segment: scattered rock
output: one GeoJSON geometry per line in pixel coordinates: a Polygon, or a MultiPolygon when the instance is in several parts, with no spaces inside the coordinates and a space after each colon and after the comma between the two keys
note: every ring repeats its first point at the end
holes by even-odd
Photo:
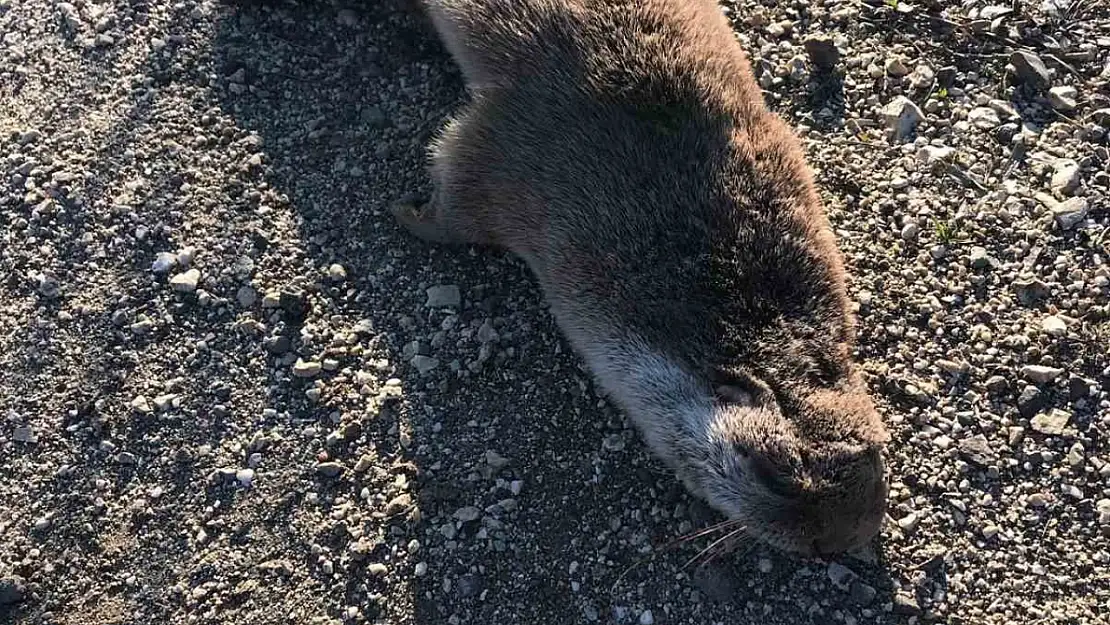
{"type": "Polygon", "coordinates": [[[1086,219],[1088,212],[1088,202],[1085,198],[1077,197],[1073,197],[1059,203],[1052,207],[1052,212],[1056,223],[1060,229],[1065,231],[1072,230],[1086,219]]]}
{"type": "Polygon", "coordinates": [[[924,118],[922,111],[915,103],[904,96],[899,96],[883,108],[882,115],[888,127],[893,130],[895,138],[903,139],[913,134],[917,126],[924,118]]]}
{"type": "Polygon", "coordinates": [[[328,269],[328,275],[330,279],[336,282],[341,282],[347,280],[347,270],[340,264],[331,264],[328,269]]]}
{"type": "Polygon", "coordinates": [[[849,592],[851,600],[858,605],[863,606],[868,606],[874,601],[877,595],[876,589],[869,585],[859,581],[855,581],[851,584],[849,592]]]}
{"type": "Polygon", "coordinates": [[[1053,164],[1053,173],[1051,179],[1050,185],[1054,193],[1062,195],[1072,195],[1079,187],[1081,182],[1079,165],[1074,159],[1057,159],[1053,164]]]}
{"type": "Polygon", "coordinates": [[[461,294],[458,285],[439,285],[427,288],[426,293],[427,297],[425,305],[430,308],[458,308],[461,303],[461,294]]]}
{"type": "Polygon", "coordinates": [[[985,385],[988,391],[994,394],[1000,394],[1006,391],[1009,387],[1009,383],[1006,377],[998,375],[994,375],[986,380],[985,385]]]}
{"type": "Polygon", "coordinates": [[[1049,285],[1038,279],[1032,278],[1030,279],[1018,280],[1013,282],[1013,287],[1020,303],[1024,306],[1030,307],[1035,305],[1042,300],[1050,296],[1051,292],[1049,285]]]}
{"type": "Polygon", "coordinates": [[[973,246],[970,251],[969,258],[969,264],[974,269],[985,269],[993,265],[992,260],[985,248],[978,246],[973,246]]]}
{"type": "Polygon", "coordinates": [[[305,361],[302,359],[298,358],[292,369],[293,375],[300,378],[311,378],[316,376],[322,371],[322,363],[315,361],[305,361]]]}
{"type": "Polygon", "coordinates": [[[922,611],[918,603],[914,597],[904,592],[897,592],[893,598],[893,612],[898,615],[905,616],[917,616],[921,615],[922,611]]]}
{"type": "Polygon", "coordinates": [[[993,108],[987,107],[976,107],[969,112],[967,118],[969,123],[978,128],[986,130],[994,129],[1002,123],[997,112],[993,108]]]}
{"type": "Polygon", "coordinates": [[[169,252],[161,252],[157,254],[155,259],[152,264],[151,271],[156,274],[163,274],[167,273],[177,265],[177,255],[169,252]]]}
{"type": "Polygon", "coordinates": [[[887,74],[896,77],[902,77],[910,73],[910,70],[900,57],[890,57],[887,61],[884,67],[887,74]]]}
{"type": "Polygon", "coordinates": [[[827,576],[832,583],[840,589],[847,590],[852,582],[857,578],[857,574],[849,568],[836,562],[830,562],[827,568],[827,576]]]}
{"type": "Polygon", "coordinates": [[[1074,110],[1077,106],[1078,91],[1073,87],[1069,86],[1058,86],[1050,89],[1048,95],[1052,107],[1060,111],[1068,112],[1074,110]]]}
{"type": "Polygon", "coordinates": [[[1024,365],[1020,372],[1024,378],[1038,385],[1043,385],[1051,383],[1064,373],[1064,370],[1059,368],[1039,365],[1024,365]]]}
{"type": "Polygon", "coordinates": [[[917,153],[917,157],[920,162],[931,165],[949,160],[955,153],[955,149],[948,146],[938,146],[926,145],[919,149],[917,153]]]}
{"type": "Polygon", "coordinates": [[[284,290],[279,293],[277,305],[282,309],[290,322],[298,323],[306,319],[311,311],[311,306],[307,298],[304,293],[298,290],[284,290]]]}
{"type": "Polygon", "coordinates": [[[1096,390],[1098,386],[1094,380],[1087,379],[1077,376],[1073,376],[1068,380],[1069,400],[1073,402],[1090,397],[1096,390]]]}
{"type": "Polygon", "coordinates": [[[478,520],[481,516],[481,510],[473,506],[467,506],[457,510],[453,513],[454,518],[464,523],[472,522],[478,520]]]}
{"type": "Polygon", "coordinates": [[[13,433],[13,440],[16,442],[26,444],[36,444],[39,440],[38,436],[32,427],[26,426],[19,426],[21,427],[16,427],[13,433]]]}
{"type": "Polygon", "coordinates": [[[978,435],[964,439],[959,442],[959,450],[962,456],[972,463],[981,467],[987,467],[991,465],[995,462],[995,455],[983,433],[978,435]]]}
{"type": "Polygon", "coordinates": [[[336,477],[342,473],[345,467],[341,464],[333,461],[321,462],[316,465],[316,471],[321,475],[327,477],[336,477]]]}
{"type": "Polygon", "coordinates": [[[1045,408],[1048,402],[1044,394],[1035,386],[1026,386],[1018,397],[1017,405],[1019,413],[1023,418],[1030,418],[1045,408]]]}
{"type": "Polygon", "coordinates": [[[1030,427],[1035,431],[1050,436],[1057,436],[1062,435],[1072,416],[1069,412],[1059,409],[1053,409],[1046,413],[1040,413],[1034,416],[1030,421],[1030,427]]]}
{"type": "Polygon", "coordinates": [[[909,76],[908,80],[912,89],[918,90],[922,91],[929,88],[933,85],[935,77],[935,72],[927,64],[921,63],[916,66],[914,70],[909,76]]]}
{"type": "Polygon", "coordinates": [[[176,291],[186,293],[193,293],[197,288],[201,275],[200,271],[194,268],[175,275],[170,280],[170,285],[176,291]]]}
{"type": "Polygon", "coordinates": [[[1043,318],[1041,322],[1042,331],[1051,336],[1058,337],[1063,337],[1067,335],[1068,327],[1066,322],[1058,316],[1053,315],[1043,318]]]}
{"type": "Polygon", "coordinates": [[[436,369],[440,364],[438,359],[420,354],[417,354],[411,358],[410,362],[412,365],[420,374],[425,375],[436,369]]]}
{"type": "Polygon", "coordinates": [[[1019,82],[1035,89],[1046,89],[1051,83],[1051,75],[1040,57],[1029,51],[1015,51],[1010,58],[1010,64],[1012,72],[1019,82]]]}

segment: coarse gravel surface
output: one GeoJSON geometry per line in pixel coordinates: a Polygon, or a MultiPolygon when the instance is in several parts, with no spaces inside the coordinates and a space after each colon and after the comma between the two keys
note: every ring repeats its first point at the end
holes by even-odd
{"type": "Polygon", "coordinates": [[[0,622],[26,624],[515,624],[1110,623],[1110,4],[1100,0],[724,2],[772,105],[802,134],[850,268],[861,322],[859,355],[893,432],[891,516],[876,547],[829,562],[795,559],[754,544],[687,566],[716,536],[687,537],[719,520],[653,460],[628,422],[603,400],[558,332],[522,262],[494,251],[429,247],[402,233],[386,211],[392,201],[427,191],[424,146],[464,97],[459,74],[409,1],[228,3],[211,0],[0,0],[0,622]]]}

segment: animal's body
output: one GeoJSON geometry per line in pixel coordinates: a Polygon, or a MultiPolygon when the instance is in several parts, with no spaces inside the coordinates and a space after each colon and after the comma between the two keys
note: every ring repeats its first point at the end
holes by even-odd
{"type": "Polygon", "coordinates": [[[633,419],[653,451],[673,468],[687,487],[729,517],[743,520],[752,534],[782,548],[805,553],[832,553],[852,548],[876,534],[885,508],[886,489],[880,451],[889,437],[851,359],[853,328],[843,263],[801,147],[789,128],[766,108],[745,53],[713,0],[425,0],[426,10],[467,81],[471,100],[431,146],[432,198],[422,205],[398,205],[393,212],[404,226],[427,241],[497,246],[523,257],[541,285],[558,325],[593,373],[600,387],[633,419]]]}

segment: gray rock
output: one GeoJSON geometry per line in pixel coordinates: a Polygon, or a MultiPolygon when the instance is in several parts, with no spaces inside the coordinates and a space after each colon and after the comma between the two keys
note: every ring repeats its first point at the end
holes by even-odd
{"type": "MultiPolygon", "coordinates": [[[[276,355],[281,355],[289,352],[292,348],[292,341],[286,336],[280,335],[275,337],[269,337],[263,341],[264,348],[270,353],[276,355]]],[[[304,374],[310,374],[311,363],[305,363],[301,362],[300,369],[304,374]]],[[[309,377],[311,376],[297,374],[298,368],[295,364],[293,373],[299,377],[309,377]]]]}
{"type": "Polygon", "coordinates": [[[984,269],[989,267],[993,264],[990,256],[985,248],[979,246],[975,246],[971,248],[969,256],[969,264],[974,269],[984,269]]]}
{"type": "Polygon", "coordinates": [[[241,308],[249,308],[255,305],[258,300],[258,294],[256,290],[249,286],[241,286],[236,293],[236,299],[241,308]]]}
{"type": "Polygon", "coordinates": [[[340,264],[331,264],[328,269],[328,275],[330,279],[336,282],[341,282],[347,279],[347,272],[344,266],[340,264]]]}
{"type": "Polygon", "coordinates": [[[1066,231],[1073,229],[1086,219],[1088,212],[1088,201],[1084,198],[1078,197],[1074,197],[1059,203],[1052,207],[1053,215],[1056,223],[1061,229],[1066,231]]]}
{"type": "Polygon", "coordinates": [[[39,440],[38,436],[32,427],[26,426],[19,426],[21,427],[16,427],[13,433],[13,440],[20,443],[29,444],[36,444],[39,440]]]}
{"type": "Polygon", "coordinates": [[[888,59],[884,67],[887,74],[896,77],[901,77],[910,73],[910,69],[900,57],[895,56],[888,59]]]}
{"type": "Polygon", "coordinates": [[[316,472],[326,477],[335,477],[339,475],[344,471],[345,467],[337,462],[332,461],[328,462],[321,462],[316,465],[316,472]]]}
{"type": "Polygon", "coordinates": [[[1039,433],[1051,436],[1062,435],[1071,418],[1071,413],[1060,409],[1053,409],[1046,413],[1040,413],[1034,416],[1030,421],[1030,427],[1039,433]]]}
{"type": "Polygon", "coordinates": [[[936,70],[936,75],[937,87],[945,89],[949,89],[954,86],[955,79],[958,73],[958,69],[954,66],[946,66],[936,70]]]}
{"type": "Polygon", "coordinates": [[[913,72],[909,75],[908,79],[912,88],[918,90],[925,90],[933,85],[935,77],[935,73],[931,67],[924,63],[920,63],[914,68],[913,72]]]}
{"type": "Polygon", "coordinates": [[[986,130],[990,130],[995,128],[1001,124],[1001,120],[997,112],[993,108],[987,107],[977,107],[969,111],[967,118],[969,123],[978,128],[986,130]]]}
{"type": "Polygon", "coordinates": [[[1079,164],[1074,159],[1062,159],[1056,160],[1053,164],[1053,171],[1050,184],[1053,192],[1063,195],[1071,195],[1079,188],[1081,181],[1079,164]]]}
{"type": "Polygon", "coordinates": [[[959,450],[962,456],[972,463],[981,467],[987,467],[995,462],[995,454],[985,436],[979,433],[978,435],[959,441],[959,450]]]}
{"type": "Polygon", "coordinates": [[[904,96],[898,96],[882,109],[882,116],[888,127],[892,129],[896,138],[902,139],[912,135],[918,125],[924,118],[922,111],[915,103],[904,96]]]}
{"type": "Polygon", "coordinates": [[[852,582],[857,578],[857,574],[849,568],[837,562],[830,562],[827,568],[827,576],[832,583],[840,589],[847,590],[852,582]]]}
{"type": "Polygon", "coordinates": [[[426,374],[432,371],[438,367],[440,363],[438,359],[420,354],[417,354],[411,358],[410,362],[415,369],[421,374],[426,374]]]}
{"type": "Polygon", "coordinates": [[[478,596],[482,591],[484,587],[484,579],[477,575],[469,574],[461,576],[455,586],[460,597],[467,598],[478,596]]]}
{"type": "Polygon", "coordinates": [[[920,231],[920,227],[915,221],[910,221],[903,226],[900,232],[900,237],[905,241],[910,242],[914,241],[918,238],[920,231]]]}
{"type": "Polygon", "coordinates": [[[442,308],[446,307],[457,308],[461,303],[461,295],[459,286],[452,284],[450,285],[440,285],[429,287],[426,291],[427,298],[425,305],[431,308],[442,308]]]}
{"type": "Polygon", "coordinates": [[[1084,398],[1090,397],[1097,387],[1097,382],[1077,376],[1068,379],[1069,400],[1074,402],[1084,398]]]}
{"type": "Polygon", "coordinates": [[[279,293],[278,305],[288,317],[290,321],[298,322],[306,318],[311,310],[311,305],[304,293],[298,290],[284,290],[279,293]]]}
{"type": "Polygon", "coordinates": [[[170,252],[161,252],[156,255],[156,259],[152,262],[151,271],[156,274],[163,274],[167,273],[177,265],[177,255],[170,252]]]}
{"type": "Polygon", "coordinates": [[[1053,108],[1057,110],[1066,112],[1074,110],[1077,106],[1078,91],[1073,87],[1069,86],[1058,86],[1050,89],[1048,94],[1049,100],[1053,108]]]}
{"type": "Polygon", "coordinates": [[[481,516],[481,510],[473,506],[467,506],[456,510],[453,514],[454,518],[464,523],[472,522],[478,520],[481,516]]]}
{"type": "Polygon", "coordinates": [[[200,271],[194,268],[175,275],[170,280],[170,285],[176,291],[186,293],[190,293],[195,291],[198,285],[201,275],[200,271]]]}
{"type": "Polygon", "coordinates": [[[305,361],[302,359],[298,358],[292,369],[293,375],[300,378],[309,378],[314,377],[320,373],[322,369],[322,363],[315,361],[305,361]]]}
{"type": "Polygon", "coordinates": [[[1035,53],[1024,51],[1016,51],[1011,56],[1009,60],[1012,71],[1018,81],[1035,89],[1046,89],[1051,83],[1051,75],[1042,60],[1035,53]]]}
{"type": "Polygon", "coordinates": [[[482,344],[486,344],[494,342],[498,340],[499,336],[492,323],[488,318],[479,328],[477,332],[477,338],[482,344]]]}
{"type": "Polygon", "coordinates": [[[1065,372],[1061,368],[1039,365],[1024,365],[1020,372],[1024,378],[1036,384],[1041,385],[1048,384],[1052,382],[1065,372]]]}
{"type": "Polygon", "coordinates": [[[996,394],[1003,393],[1009,386],[1007,378],[1000,375],[994,375],[987,379],[985,383],[985,386],[989,392],[996,394]]]}
{"type": "Polygon", "coordinates": [[[1035,386],[1026,386],[1018,397],[1017,406],[1020,415],[1025,418],[1030,418],[1042,410],[1047,406],[1047,400],[1043,393],[1035,386]]]}
{"type": "Polygon", "coordinates": [[[918,616],[923,612],[915,598],[911,595],[901,592],[897,592],[893,598],[893,612],[898,615],[905,616],[918,616]]]}
{"type": "Polygon", "coordinates": [[[1060,317],[1056,315],[1050,315],[1041,320],[1042,331],[1047,334],[1054,337],[1063,337],[1067,335],[1068,327],[1066,322],[1060,317]]]}
{"type": "Polygon", "coordinates": [[[919,149],[916,156],[919,161],[928,165],[933,165],[950,159],[955,152],[954,148],[947,146],[938,146],[926,145],[919,149]]]}
{"type": "Polygon", "coordinates": [[[876,589],[869,585],[859,581],[855,581],[851,584],[849,592],[851,600],[855,603],[861,606],[866,606],[871,604],[875,599],[877,595],[876,589]]]}
{"type": "Polygon", "coordinates": [[[1049,285],[1040,280],[1035,278],[1013,281],[1013,287],[1020,303],[1024,306],[1035,306],[1039,301],[1048,297],[1051,293],[1049,285]]]}

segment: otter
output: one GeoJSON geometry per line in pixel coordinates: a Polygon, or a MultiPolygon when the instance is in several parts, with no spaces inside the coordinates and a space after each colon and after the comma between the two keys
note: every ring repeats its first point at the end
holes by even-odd
{"type": "Polygon", "coordinates": [[[465,79],[469,100],[429,145],[430,196],[392,204],[392,215],[412,234],[432,243],[497,247],[521,257],[536,277],[558,326],[605,393],[633,421],[652,451],[673,470],[689,491],[769,545],[817,557],[852,550],[876,536],[885,515],[887,491],[882,452],[890,437],[852,357],[855,322],[846,289],[846,269],[799,141],[783,121],[768,110],[744,49],[713,0],[422,0],[423,7],[465,79]]]}

